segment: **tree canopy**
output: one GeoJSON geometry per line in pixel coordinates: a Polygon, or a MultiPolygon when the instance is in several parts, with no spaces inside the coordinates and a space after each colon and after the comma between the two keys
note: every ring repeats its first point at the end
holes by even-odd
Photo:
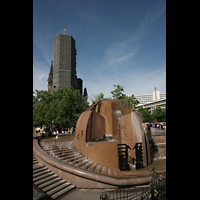
{"type": "Polygon", "coordinates": [[[98,95],[97,96],[96,94],[94,99],[92,99],[92,104],[102,100],[104,99],[104,94],[102,92],[98,95]]]}
{"type": "Polygon", "coordinates": [[[143,122],[151,122],[152,120],[152,116],[151,116],[149,111],[148,110],[143,108],[144,107],[139,107],[137,111],[138,112],[142,114],[143,122]]]}
{"type": "MultiPolygon", "coordinates": [[[[64,87],[64,88],[56,90],[54,93],[54,124],[56,125],[71,126],[75,126],[76,123],[81,113],[87,108],[88,104],[88,103],[80,93],[79,90],[74,89],[73,87],[69,87],[69,88],[64,87]]],[[[36,126],[49,125],[52,123],[53,109],[53,94],[49,91],[40,90],[35,90],[35,92],[33,92],[33,126],[36,126]]]]}
{"type": "MultiPolygon", "coordinates": [[[[81,113],[88,107],[89,103],[85,99],[80,93],[80,92],[72,87],[67,88],[65,87],[61,89],[57,89],[54,93],[54,125],[72,126],[76,126],[75,125],[81,113]]],[[[52,125],[53,107],[53,95],[51,91],[35,90],[35,93],[33,90],[33,126],[52,125]]],[[[143,122],[166,121],[166,108],[161,110],[158,106],[151,116],[150,112],[140,106],[137,111],[141,113],[143,118],[143,122]]],[[[114,85],[115,89],[111,92],[113,100],[114,99],[125,101],[133,106],[133,110],[136,111],[135,107],[139,102],[134,95],[128,96],[124,94],[124,87],[119,85],[114,85]]],[[[103,100],[104,99],[104,95],[102,92],[94,97],[96,98],[92,100],[92,103],[103,100]]]]}
{"type": "Polygon", "coordinates": [[[166,107],[163,109],[162,109],[159,107],[157,107],[153,113],[152,115],[153,121],[162,122],[166,122],[166,107]]]}
{"type": "Polygon", "coordinates": [[[137,111],[137,112],[141,113],[143,118],[143,122],[166,122],[166,107],[163,109],[162,109],[159,107],[156,108],[153,112],[153,114],[150,114],[148,110],[143,108],[144,107],[139,107],[137,111]]]}
{"type": "Polygon", "coordinates": [[[138,103],[139,105],[139,102],[135,97],[133,93],[131,96],[128,96],[123,93],[124,91],[123,87],[124,88],[125,87],[118,85],[114,85],[114,87],[117,87],[112,91],[111,92],[113,99],[121,100],[126,102],[132,105],[134,110],[135,110],[135,107],[138,103]]]}

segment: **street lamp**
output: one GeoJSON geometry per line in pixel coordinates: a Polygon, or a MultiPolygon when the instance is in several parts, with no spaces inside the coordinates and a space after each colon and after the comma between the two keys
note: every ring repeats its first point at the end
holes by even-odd
{"type": "Polygon", "coordinates": [[[57,86],[53,86],[53,113],[52,126],[52,134],[54,130],[54,88],[57,86]]]}

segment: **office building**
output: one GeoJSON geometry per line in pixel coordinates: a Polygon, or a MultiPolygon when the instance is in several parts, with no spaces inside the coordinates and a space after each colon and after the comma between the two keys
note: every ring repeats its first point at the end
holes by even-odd
{"type": "Polygon", "coordinates": [[[156,91],[156,90],[151,93],[153,94],[151,94],[135,95],[135,96],[138,100],[140,102],[139,105],[142,104],[144,104],[160,100],[165,99],[166,99],[166,93],[160,93],[160,91],[156,91]]]}

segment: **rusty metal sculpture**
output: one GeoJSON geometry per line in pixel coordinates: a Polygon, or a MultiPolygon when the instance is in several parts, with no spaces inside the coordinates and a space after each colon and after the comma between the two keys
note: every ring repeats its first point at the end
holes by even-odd
{"type": "Polygon", "coordinates": [[[149,140],[151,139],[151,133],[148,128],[142,126],[142,114],[133,111],[133,107],[129,104],[119,100],[107,99],[95,103],[86,109],[86,111],[82,113],[77,122],[75,135],[74,144],[81,154],[94,161],[109,168],[120,170],[129,170],[129,163],[136,162],[136,167],[142,167],[151,163],[151,157],[149,140]]]}

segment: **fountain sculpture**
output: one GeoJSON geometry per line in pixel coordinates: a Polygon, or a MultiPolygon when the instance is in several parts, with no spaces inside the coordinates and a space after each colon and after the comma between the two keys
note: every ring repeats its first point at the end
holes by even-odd
{"type": "Polygon", "coordinates": [[[95,103],[88,107],[85,112],[82,113],[77,122],[74,143],[75,146],[81,154],[90,159],[100,164],[112,169],[117,170],[129,170],[130,166],[130,163],[136,164],[136,168],[142,167],[151,163],[151,133],[148,127],[143,127],[142,122],[142,114],[133,111],[133,107],[129,104],[119,100],[107,99],[95,103]]]}

